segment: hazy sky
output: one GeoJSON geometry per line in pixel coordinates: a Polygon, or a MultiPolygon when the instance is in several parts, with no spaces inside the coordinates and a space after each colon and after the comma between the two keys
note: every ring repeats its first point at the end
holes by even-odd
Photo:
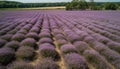
{"type": "MultiPolygon", "coordinates": [[[[40,2],[64,2],[73,1],[71,0],[7,0],[10,1],[17,1],[26,3],[35,2],[33,3],[40,2]]],[[[120,2],[120,0],[95,0],[93,1],[100,2],[120,2]]],[[[88,1],[90,0],[85,0],[88,1]]]]}

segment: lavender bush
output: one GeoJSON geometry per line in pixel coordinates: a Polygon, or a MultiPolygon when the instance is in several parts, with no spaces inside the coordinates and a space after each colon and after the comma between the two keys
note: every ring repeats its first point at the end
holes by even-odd
{"type": "Polygon", "coordinates": [[[59,48],[63,45],[68,43],[67,40],[62,39],[58,39],[60,40],[57,40],[57,45],[58,43],[59,48]]]}
{"type": "Polygon", "coordinates": [[[37,47],[36,42],[33,38],[27,38],[23,40],[20,44],[23,46],[27,46],[35,48],[37,47]]]}
{"type": "Polygon", "coordinates": [[[23,40],[25,37],[25,35],[23,34],[18,33],[14,35],[13,34],[12,40],[19,41],[19,42],[23,40]]]}
{"type": "Polygon", "coordinates": [[[78,54],[74,53],[69,53],[71,54],[66,54],[65,57],[65,61],[68,69],[89,69],[87,64],[84,58],[78,54]]]}
{"type": "Polygon", "coordinates": [[[119,54],[120,52],[120,43],[114,42],[110,41],[112,42],[109,42],[107,43],[108,47],[118,52],[119,54]]]}
{"type": "Polygon", "coordinates": [[[31,32],[27,34],[26,37],[29,38],[34,38],[36,40],[40,39],[38,38],[38,34],[37,33],[33,33],[31,32]]]}
{"type": "Polygon", "coordinates": [[[51,37],[50,33],[48,32],[41,32],[39,35],[40,38],[49,37],[51,37]]]}
{"type": "Polygon", "coordinates": [[[42,55],[44,57],[50,57],[55,60],[58,60],[60,57],[58,53],[53,46],[47,45],[43,44],[45,45],[40,46],[39,51],[40,49],[40,55],[42,55]]]}
{"type": "Polygon", "coordinates": [[[23,61],[19,62],[15,61],[17,62],[14,62],[6,67],[8,68],[6,69],[34,69],[34,67],[30,64],[26,62],[23,61]]]}
{"type": "Polygon", "coordinates": [[[39,41],[40,44],[45,43],[51,43],[52,45],[53,41],[51,38],[45,37],[47,38],[43,37],[45,38],[41,38],[39,41]]]}
{"type": "Polygon", "coordinates": [[[65,39],[65,36],[62,34],[59,34],[55,35],[55,37],[57,40],[60,39],[65,39]]]}
{"type": "Polygon", "coordinates": [[[0,48],[4,46],[7,42],[6,40],[0,39],[0,48]]]}
{"type": "Polygon", "coordinates": [[[70,44],[66,44],[62,46],[61,46],[60,50],[61,50],[63,54],[73,53],[77,52],[76,48],[72,45],[70,44]]]}
{"type": "Polygon", "coordinates": [[[60,69],[58,65],[51,59],[49,58],[45,58],[47,59],[43,59],[38,62],[38,64],[36,64],[34,69],[60,69]]]}
{"type": "Polygon", "coordinates": [[[59,68],[63,69],[64,67],[64,61],[67,68],[65,69],[91,69],[92,67],[96,69],[120,69],[120,15],[119,11],[79,11],[75,11],[49,10],[42,11],[40,10],[32,10],[28,11],[24,10],[14,11],[9,11],[3,10],[5,11],[0,11],[0,13],[4,14],[4,16],[0,17],[0,58],[0,64],[1,64],[7,68],[15,69],[11,67],[17,66],[16,69],[19,69],[19,67],[22,69],[30,69],[29,66],[27,67],[22,64],[20,61],[28,61],[37,68],[43,69],[47,67],[51,69],[57,69],[56,65],[52,64],[53,63],[58,64],[62,67],[59,68]],[[52,63],[50,63],[46,62],[46,58],[50,58],[54,60],[49,61],[52,63]],[[60,59],[60,58],[62,59],[56,62],[51,61],[60,59]],[[41,60],[45,58],[45,60],[45,63],[41,60]],[[40,60],[40,64],[35,61],[40,60]],[[10,62],[18,61],[15,63],[10,63],[10,62]],[[34,61],[30,61],[33,59],[37,59],[34,61]],[[14,55],[14,51],[15,49],[16,53],[14,55]],[[65,46],[66,44],[70,46],[65,46]],[[16,63],[20,63],[20,65],[18,64],[16,63]],[[19,54],[20,58],[18,56],[19,54]],[[19,44],[20,41],[20,46],[19,44]],[[15,55],[16,57],[13,56],[15,55]],[[11,65],[14,64],[13,66],[11,65]],[[8,67],[7,66],[8,63],[8,67]]]}
{"type": "Polygon", "coordinates": [[[0,51],[0,63],[4,65],[5,65],[11,62],[14,58],[14,52],[15,54],[14,50],[10,49],[12,48],[4,47],[6,48],[1,48],[0,51]]]}
{"type": "Polygon", "coordinates": [[[19,48],[15,54],[16,54],[16,58],[18,59],[27,60],[32,60],[34,58],[35,54],[34,49],[31,47],[23,46],[19,48]]]}
{"type": "Polygon", "coordinates": [[[97,69],[111,69],[113,68],[109,68],[111,67],[109,66],[107,60],[106,62],[105,58],[100,55],[100,54],[93,50],[85,50],[84,53],[84,55],[88,62],[89,62],[97,69]]]}
{"type": "Polygon", "coordinates": [[[16,41],[12,41],[8,42],[5,46],[6,47],[8,47],[12,49],[16,50],[20,47],[20,43],[16,41]]]}
{"type": "Polygon", "coordinates": [[[74,44],[77,50],[81,55],[85,50],[90,49],[89,46],[86,42],[81,41],[77,41],[75,42],[74,43],[74,44]]]}
{"type": "Polygon", "coordinates": [[[5,40],[10,41],[12,36],[14,35],[11,34],[7,34],[1,37],[1,38],[5,40]]]}
{"type": "Polygon", "coordinates": [[[28,32],[26,30],[22,29],[16,33],[27,34],[28,32]]]}
{"type": "Polygon", "coordinates": [[[39,32],[39,28],[38,27],[34,27],[29,31],[32,32],[38,33],[39,32]]]}

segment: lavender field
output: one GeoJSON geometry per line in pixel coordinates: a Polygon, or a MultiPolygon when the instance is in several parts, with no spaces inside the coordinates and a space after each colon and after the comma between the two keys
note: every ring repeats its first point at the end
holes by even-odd
{"type": "Polygon", "coordinates": [[[27,10],[22,11],[18,10],[20,11],[0,11],[0,69],[120,69],[120,11],[74,11],[54,10],[35,10],[31,11],[27,10]]]}

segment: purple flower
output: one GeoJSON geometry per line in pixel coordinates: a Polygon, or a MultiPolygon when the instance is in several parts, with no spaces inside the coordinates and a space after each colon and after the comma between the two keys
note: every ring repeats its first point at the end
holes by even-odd
{"type": "Polygon", "coordinates": [[[51,37],[50,33],[48,32],[41,32],[39,35],[40,38],[49,37],[51,37]]]}
{"type": "Polygon", "coordinates": [[[45,37],[43,39],[42,37],[39,41],[40,44],[45,43],[51,43],[52,45],[53,41],[51,38],[45,37]]]}
{"type": "Polygon", "coordinates": [[[34,67],[30,64],[26,62],[22,61],[16,62],[18,61],[14,62],[6,67],[8,68],[6,69],[34,69],[34,67]]]}
{"type": "Polygon", "coordinates": [[[65,39],[65,36],[62,34],[57,34],[55,35],[54,35],[57,40],[60,39],[65,39]]]}
{"type": "Polygon", "coordinates": [[[42,43],[44,44],[39,44],[39,48],[46,46],[49,47],[55,48],[55,46],[49,43],[42,43]]]}
{"type": "Polygon", "coordinates": [[[32,38],[27,38],[25,39],[21,42],[22,47],[23,46],[29,46],[35,48],[36,48],[37,44],[36,46],[36,41],[32,38]]]}
{"type": "Polygon", "coordinates": [[[91,36],[86,36],[84,39],[84,41],[91,45],[95,42],[95,39],[91,36]]]}
{"type": "Polygon", "coordinates": [[[26,37],[33,38],[36,40],[38,40],[38,34],[33,32],[31,32],[27,34],[26,37]]]}
{"type": "Polygon", "coordinates": [[[23,34],[18,33],[14,35],[13,34],[12,40],[18,41],[22,41],[25,37],[25,35],[23,34]]]}
{"type": "Polygon", "coordinates": [[[105,37],[100,35],[101,34],[93,34],[93,37],[100,42],[104,43],[105,44],[106,44],[111,41],[111,40],[105,37]],[[99,37],[99,38],[98,39],[98,37],[99,37]]]}
{"type": "Polygon", "coordinates": [[[68,34],[67,38],[73,43],[76,41],[81,41],[82,40],[81,37],[73,33],[69,34],[68,34]]]}
{"type": "Polygon", "coordinates": [[[120,68],[119,64],[120,66],[120,62],[118,61],[120,61],[120,57],[119,53],[116,52],[108,48],[108,47],[101,43],[97,42],[96,43],[95,42],[93,46],[94,48],[94,49],[98,51],[101,55],[103,55],[106,59],[107,60],[112,64],[118,69],[120,68]]]}
{"type": "Polygon", "coordinates": [[[43,33],[44,32],[48,33],[46,32],[50,33],[50,30],[48,29],[44,29],[44,27],[41,31],[43,33]]]}
{"type": "Polygon", "coordinates": [[[69,53],[71,54],[67,54],[64,56],[66,64],[68,69],[89,69],[87,64],[84,58],[78,54],[74,53],[69,53]]]}
{"type": "Polygon", "coordinates": [[[74,44],[78,52],[82,54],[86,49],[90,49],[89,45],[85,42],[81,41],[78,41],[74,42],[74,44]]]}
{"type": "Polygon", "coordinates": [[[59,47],[60,46],[61,47],[63,45],[68,43],[67,40],[63,39],[60,39],[56,41],[59,47]]]}
{"type": "Polygon", "coordinates": [[[0,47],[2,47],[8,42],[6,40],[0,39],[0,47]]]}
{"type": "Polygon", "coordinates": [[[22,46],[17,50],[16,55],[17,60],[18,59],[27,60],[32,60],[35,54],[34,49],[32,47],[22,46]]]}
{"type": "Polygon", "coordinates": [[[16,33],[27,34],[28,32],[26,30],[22,29],[16,33]]]}
{"type": "Polygon", "coordinates": [[[111,41],[107,43],[107,46],[112,49],[120,53],[120,43],[114,42],[115,41],[111,41]]]}
{"type": "Polygon", "coordinates": [[[38,33],[39,32],[39,28],[38,27],[34,27],[29,31],[32,32],[38,33]]]}
{"type": "Polygon", "coordinates": [[[7,34],[1,37],[1,38],[5,40],[10,41],[12,36],[14,35],[11,34],[7,34]]]}
{"type": "Polygon", "coordinates": [[[26,25],[21,29],[23,29],[27,31],[29,31],[31,29],[30,25],[32,24],[28,24],[26,25]]]}
{"type": "Polygon", "coordinates": [[[72,45],[70,44],[66,44],[62,46],[61,46],[60,50],[61,50],[63,54],[65,54],[77,52],[76,48],[72,45]]]}
{"type": "Polygon", "coordinates": [[[14,34],[19,30],[16,29],[14,29],[8,32],[6,33],[9,34],[14,34]]]}
{"type": "Polygon", "coordinates": [[[94,50],[85,50],[83,54],[89,63],[93,65],[96,69],[111,69],[110,66],[104,57],[102,57],[99,53],[94,50]]]}
{"type": "Polygon", "coordinates": [[[19,42],[15,41],[11,41],[9,42],[4,46],[7,47],[8,47],[12,49],[17,50],[20,46],[19,42]]]}
{"type": "Polygon", "coordinates": [[[43,59],[38,62],[39,63],[35,65],[35,69],[59,69],[59,67],[52,59],[48,58],[44,59],[43,59]]]}
{"type": "Polygon", "coordinates": [[[0,63],[4,65],[5,65],[11,62],[14,58],[14,52],[15,54],[14,50],[10,49],[12,48],[5,47],[3,48],[1,48],[0,51],[0,63]]]}
{"type": "Polygon", "coordinates": [[[44,57],[50,57],[55,60],[58,60],[60,57],[58,53],[52,45],[44,44],[43,46],[43,43],[40,47],[39,45],[40,49],[39,47],[40,55],[42,55],[44,57]]]}

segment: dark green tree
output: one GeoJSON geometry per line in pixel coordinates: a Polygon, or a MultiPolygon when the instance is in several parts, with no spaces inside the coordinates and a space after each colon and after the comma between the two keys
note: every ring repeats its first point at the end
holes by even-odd
{"type": "Polygon", "coordinates": [[[72,0],[72,2],[69,2],[66,6],[66,10],[83,10],[88,9],[88,3],[84,0],[72,0]]]}
{"type": "Polygon", "coordinates": [[[117,10],[118,8],[118,6],[114,3],[107,2],[109,3],[105,3],[104,6],[105,10],[117,10]]]}

